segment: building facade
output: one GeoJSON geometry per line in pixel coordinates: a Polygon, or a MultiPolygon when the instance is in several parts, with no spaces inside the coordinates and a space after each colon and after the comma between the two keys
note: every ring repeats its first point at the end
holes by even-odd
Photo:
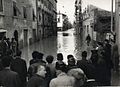
{"type": "Polygon", "coordinates": [[[27,15],[30,14],[31,14],[31,7],[28,0],[0,0],[1,4],[0,2],[0,6],[3,8],[1,8],[0,17],[1,20],[0,25],[3,25],[1,26],[0,27],[0,28],[5,30],[7,31],[6,35],[7,33],[7,37],[11,38],[15,38],[13,37],[15,29],[18,33],[19,38],[17,39],[19,39],[19,43],[22,45],[27,45],[29,41],[30,38],[32,38],[31,36],[32,20],[32,15],[27,15]]]}
{"type": "MultiPolygon", "coordinates": [[[[37,29],[38,27],[38,37],[43,37],[42,38],[50,36],[58,34],[57,33],[57,6],[56,8],[57,1],[55,0],[37,0],[37,10],[36,8],[37,12],[37,19],[38,17],[37,22],[38,22],[37,25],[38,23],[37,29]]],[[[37,39],[39,40],[40,38],[37,39]]]]}
{"type": "Polygon", "coordinates": [[[94,44],[94,41],[104,41],[102,40],[106,39],[107,32],[108,33],[112,32],[111,31],[110,26],[110,22],[111,18],[110,17],[111,13],[108,11],[104,10],[92,5],[88,5],[87,8],[84,9],[83,16],[83,35],[84,33],[83,38],[84,42],[86,38],[89,33],[94,44]]]}
{"type": "Polygon", "coordinates": [[[63,23],[64,21],[67,17],[67,15],[59,12],[57,15],[57,25],[58,31],[63,31],[63,23]]]}
{"type": "Polygon", "coordinates": [[[82,24],[82,18],[83,20],[82,15],[82,0],[76,0],[75,3],[75,20],[76,18],[75,22],[75,26],[76,34],[80,34],[82,36],[83,27],[82,24]]]}
{"type": "Polygon", "coordinates": [[[21,47],[25,46],[29,44],[33,43],[43,37],[47,37],[47,36],[56,34],[57,28],[57,22],[56,5],[57,1],[55,0],[0,0],[0,30],[6,30],[6,36],[10,38],[13,38],[14,36],[14,31],[17,31],[18,33],[18,38],[20,46],[21,47]]]}

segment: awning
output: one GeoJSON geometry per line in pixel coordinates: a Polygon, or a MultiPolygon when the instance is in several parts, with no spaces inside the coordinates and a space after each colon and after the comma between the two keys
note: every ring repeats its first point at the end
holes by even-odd
{"type": "Polygon", "coordinates": [[[5,34],[7,31],[8,30],[1,29],[0,28],[0,33],[4,32],[5,34]]]}

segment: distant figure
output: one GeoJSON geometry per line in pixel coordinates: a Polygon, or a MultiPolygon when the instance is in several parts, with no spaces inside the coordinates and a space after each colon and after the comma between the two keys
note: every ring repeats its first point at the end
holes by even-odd
{"type": "Polygon", "coordinates": [[[16,43],[15,38],[12,38],[11,43],[11,48],[15,57],[17,50],[17,41],[16,43]]]}
{"type": "Polygon", "coordinates": [[[26,87],[27,78],[26,80],[27,74],[27,68],[26,61],[22,59],[21,60],[21,56],[22,52],[20,51],[21,50],[17,51],[16,57],[11,63],[11,70],[12,70],[18,73],[20,77],[20,79],[22,83],[22,85],[21,83],[22,87],[26,87]]]}
{"type": "Polygon", "coordinates": [[[89,47],[91,40],[90,34],[89,33],[86,38],[87,44],[89,47]]]}
{"type": "Polygon", "coordinates": [[[21,84],[19,76],[16,72],[10,70],[10,66],[11,60],[8,56],[5,56],[2,60],[2,64],[4,68],[1,72],[0,70],[0,86],[3,87],[22,87],[21,84]]]}
{"type": "Polygon", "coordinates": [[[4,36],[3,36],[1,41],[0,39],[0,54],[1,56],[5,56],[8,49],[8,45],[6,41],[6,37],[4,36]]]}
{"type": "Polygon", "coordinates": [[[8,45],[9,50],[11,45],[10,38],[6,38],[6,41],[8,45]]]}
{"type": "Polygon", "coordinates": [[[35,70],[34,74],[29,80],[27,84],[27,87],[46,87],[46,83],[45,78],[46,71],[45,66],[41,65],[37,65],[39,66],[35,66],[35,70]]]}

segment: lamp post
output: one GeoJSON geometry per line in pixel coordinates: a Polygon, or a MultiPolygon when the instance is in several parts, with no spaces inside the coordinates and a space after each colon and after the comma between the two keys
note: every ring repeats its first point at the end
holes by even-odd
{"type": "Polygon", "coordinates": [[[111,0],[111,32],[113,35],[113,0],[111,0]]]}

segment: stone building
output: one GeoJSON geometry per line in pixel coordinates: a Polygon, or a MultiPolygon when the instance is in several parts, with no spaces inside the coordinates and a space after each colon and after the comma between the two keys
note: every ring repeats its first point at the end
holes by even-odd
{"type": "Polygon", "coordinates": [[[0,32],[3,31],[5,31],[7,37],[12,38],[14,37],[14,31],[17,31],[18,33],[18,38],[20,46],[20,47],[27,46],[29,44],[33,43],[43,37],[48,37],[46,36],[57,34],[57,20],[56,5],[57,1],[55,0],[0,0],[0,32]]]}
{"type": "Polygon", "coordinates": [[[0,0],[1,4],[0,2],[1,11],[0,17],[1,21],[0,24],[3,26],[0,26],[2,29],[7,30],[7,37],[11,38],[15,37],[13,36],[14,34],[15,29],[18,33],[19,38],[18,38],[21,45],[21,46],[26,45],[27,45],[31,37],[32,19],[32,16],[28,14],[31,14],[31,7],[28,0],[0,0]]]}
{"type": "Polygon", "coordinates": [[[76,34],[80,34],[82,36],[83,27],[82,29],[83,25],[82,27],[82,0],[75,0],[75,20],[76,18],[75,22],[75,26],[76,34]]]}
{"type": "Polygon", "coordinates": [[[111,13],[108,11],[104,10],[92,5],[88,5],[87,8],[84,9],[83,16],[83,35],[84,41],[86,37],[89,33],[93,42],[96,41],[104,41],[102,40],[106,39],[106,34],[111,32],[110,26],[110,22],[111,18],[110,17],[111,13]]]}
{"type": "MultiPolygon", "coordinates": [[[[58,34],[57,33],[57,10],[56,5],[57,1],[55,0],[37,0],[37,10],[36,8],[37,12],[37,17],[38,19],[37,20],[38,24],[37,22],[38,26],[37,24],[38,32],[38,37],[43,37],[42,38],[50,36],[58,34]]],[[[37,38],[39,39],[41,38],[37,38]]]]}

